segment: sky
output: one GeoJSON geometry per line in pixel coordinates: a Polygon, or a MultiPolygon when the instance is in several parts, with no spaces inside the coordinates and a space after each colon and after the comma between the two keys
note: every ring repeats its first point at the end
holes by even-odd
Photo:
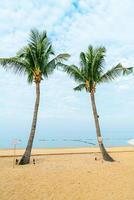
{"type": "MultiPolygon", "coordinates": [[[[26,44],[28,39],[30,30],[35,27],[40,30],[46,30],[55,50],[55,54],[66,52],[72,55],[68,63],[79,65],[79,55],[81,51],[87,51],[88,45],[99,46],[105,46],[107,50],[105,64],[106,70],[114,66],[120,62],[125,66],[134,66],[134,1],[132,0],[53,0],[5,0],[0,2],[0,57],[7,57],[14,56],[18,50],[26,44]]],[[[74,92],[75,82],[64,73],[60,71],[56,71],[49,78],[41,83],[41,100],[35,142],[41,139],[58,138],[62,139],[67,138],[90,138],[95,137],[95,129],[91,106],[90,97],[86,92],[74,92]]],[[[10,146],[12,138],[17,138],[22,139],[24,145],[26,144],[31,125],[35,96],[35,85],[28,85],[26,77],[22,77],[0,68],[0,135],[0,147],[10,146]]],[[[134,119],[133,115],[134,101],[134,77],[131,75],[127,77],[121,77],[110,83],[100,85],[96,91],[96,100],[102,132],[104,138],[134,138],[134,119]]]]}

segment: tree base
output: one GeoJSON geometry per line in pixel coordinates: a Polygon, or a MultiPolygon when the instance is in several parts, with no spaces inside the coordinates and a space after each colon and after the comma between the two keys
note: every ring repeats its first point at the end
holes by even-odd
{"type": "Polygon", "coordinates": [[[19,165],[23,165],[31,163],[30,162],[30,156],[27,156],[24,154],[21,159],[19,163],[19,165]]]}
{"type": "Polygon", "coordinates": [[[105,148],[103,144],[99,144],[100,148],[103,158],[105,161],[114,162],[115,161],[108,153],[105,148]]]}

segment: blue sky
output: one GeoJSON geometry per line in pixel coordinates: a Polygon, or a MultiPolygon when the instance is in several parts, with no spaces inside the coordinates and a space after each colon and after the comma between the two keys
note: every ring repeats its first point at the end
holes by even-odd
{"type": "MultiPolygon", "coordinates": [[[[6,0],[0,2],[0,57],[9,57],[14,55],[26,43],[30,29],[35,27],[41,30],[46,29],[55,49],[55,53],[67,52],[71,54],[70,63],[78,64],[79,58],[79,53],[86,50],[89,44],[96,46],[103,45],[107,47],[106,66],[107,69],[121,62],[126,66],[134,66],[134,22],[134,1],[132,0],[81,0],[28,0],[6,0]]],[[[75,84],[67,75],[59,71],[55,71],[55,73],[46,80],[42,82],[41,89],[42,92],[36,137],[36,141],[40,138],[88,138],[96,136],[89,95],[84,92],[77,93],[72,90],[75,84]]],[[[0,69],[0,117],[1,121],[0,142],[0,146],[4,146],[5,142],[10,143],[11,138],[20,138],[25,142],[30,130],[32,116],[35,97],[35,90],[34,85],[28,85],[25,77],[19,77],[11,72],[0,69]]],[[[134,127],[133,123],[134,93],[134,80],[133,76],[119,78],[112,83],[102,85],[97,88],[96,97],[97,105],[100,118],[101,126],[104,137],[133,137],[134,127]]]]}

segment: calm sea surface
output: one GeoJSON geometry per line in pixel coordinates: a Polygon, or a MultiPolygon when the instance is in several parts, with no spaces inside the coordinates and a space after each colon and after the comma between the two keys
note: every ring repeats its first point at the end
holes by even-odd
{"type": "MultiPolygon", "coordinates": [[[[87,138],[83,139],[79,138],[73,139],[48,139],[38,138],[40,139],[35,139],[33,147],[36,148],[55,148],[72,147],[98,147],[97,140],[93,138],[87,138]]],[[[105,146],[109,147],[116,146],[130,146],[132,145],[128,144],[128,140],[133,139],[131,138],[115,138],[113,139],[103,138],[105,146]]],[[[13,140],[15,139],[11,139],[0,141],[0,148],[12,148],[15,140],[15,142],[17,141],[17,147],[20,148],[24,148],[26,145],[26,140],[23,141],[21,138],[17,138],[19,139],[13,140]]]]}

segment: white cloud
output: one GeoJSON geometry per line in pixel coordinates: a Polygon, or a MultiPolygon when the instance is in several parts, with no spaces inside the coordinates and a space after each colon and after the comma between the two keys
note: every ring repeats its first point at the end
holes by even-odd
{"type": "MultiPolygon", "coordinates": [[[[133,20],[134,22],[134,15],[133,11],[134,5],[134,0],[102,0],[83,0],[75,1],[74,5],[71,0],[66,0],[62,1],[56,0],[48,0],[44,2],[44,0],[19,0],[6,0],[4,1],[0,1],[0,27],[1,31],[0,36],[0,57],[5,56],[11,56],[26,43],[30,29],[34,27],[47,30],[53,42],[56,52],[68,52],[72,55],[70,62],[78,64],[80,51],[86,51],[88,44],[99,45],[105,45],[107,48],[106,67],[109,68],[121,61],[126,66],[134,66],[133,46],[134,40],[133,34],[134,32],[133,20]]],[[[51,77],[42,84],[42,88],[40,117],[42,120],[44,115],[50,118],[63,116],[65,118],[71,117],[75,120],[80,117],[84,119],[88,116],[90,108],[89,107],[89,99],[85,93],[75,93],[72,89],[76,84],[62,72],[56,72],[51,77]]],[[[34,101],[34,86],[28,86],[25,78],[21,78],[11,73],[5,73],[2,69],[0,75],[1,95],[0,102],[2,106],[0,114],[7,113],[11,116],[14,109],[14,113],[20,112],[20,117],[28,119],[32,113],[34,101]],[[8,104],[8,108],[4,106],[8,104]]],[[[120,78],[113,85],[109,84],[108,89],[105,90],[105,85],[98,89],[98,96],[101,100],[99,106],[109,100],[112,104],[112,96],[114,96],[116,92],[121,91],[121,95],[124,95],[124,104],[128,99],[130,87],[134,93],[134,82],[133,77],[124,79],[120,78]],[[104,99],[104,95],[108,95],[108,99],[104,99]]],[[[132,102],[128,108],[128,112],[131,112],[132,102]]],[[[104,115],[107,108],[103,108],[104,115]]],[[[117,113],[113,113],[112,118],[117,113]]],[[[120,113],[119,107],[116,107],[120,113]]],[[[108,109],[112,112],[111,108],[108,109]]],[[[110,123],[111,117],[108,122],[110,123]]]]}
{"type": "Polygon", "coordinates": [[[88,44],[105,45],[109,48],[113,46],[114,50],[113,50],[118,56],[118,51],[115,49],[119,46],[120,48],[125,50],[128,46],[132,48],[132,41],[134,41],[133,32],[134,30],[133,25],[134,17],[133,12],[134,2],[131,0],[125,1],[127,0],[122,1],[118,1],[113,0],[109,1],[91,1],[89,4],[89,1],[86,1],[80,0],[81,11],[83,7],[81,4],[84,4],[86,8],[86,12],[82,13],[76,12],[75,11],[71,18],[67,16],[61,25],[57,28],[59,39],[57,42],[57,47],[62,46],[69,51],[75,56],[79,54],[80,51],[87,48],[88,44]]]}
{"type": "Polygon", "coordinates": [[[44,4],[44,1],[39,1],[37,4],[37,1],[26,1],[28,0],[21,1],[23,0],[17,1],[18,0],[10,1],[6,0],[1,3],[0,10],[1,15],[0,16],[0,28],[2,31],[0,34],[0,44],[1,42],[0,50],[1,54],[5,56],[9,56],[14,53],[22,46],[23,46],[26,41],[29,32],[31,28],[36,27],[40,29],[47,29],[49,33],[51,33],[53,28],[57,22],[58,24],[60,20],[68,8],[69,8],[71,1],[65,0],[64,2],[62,1],[46,1],[44,4]]]}

